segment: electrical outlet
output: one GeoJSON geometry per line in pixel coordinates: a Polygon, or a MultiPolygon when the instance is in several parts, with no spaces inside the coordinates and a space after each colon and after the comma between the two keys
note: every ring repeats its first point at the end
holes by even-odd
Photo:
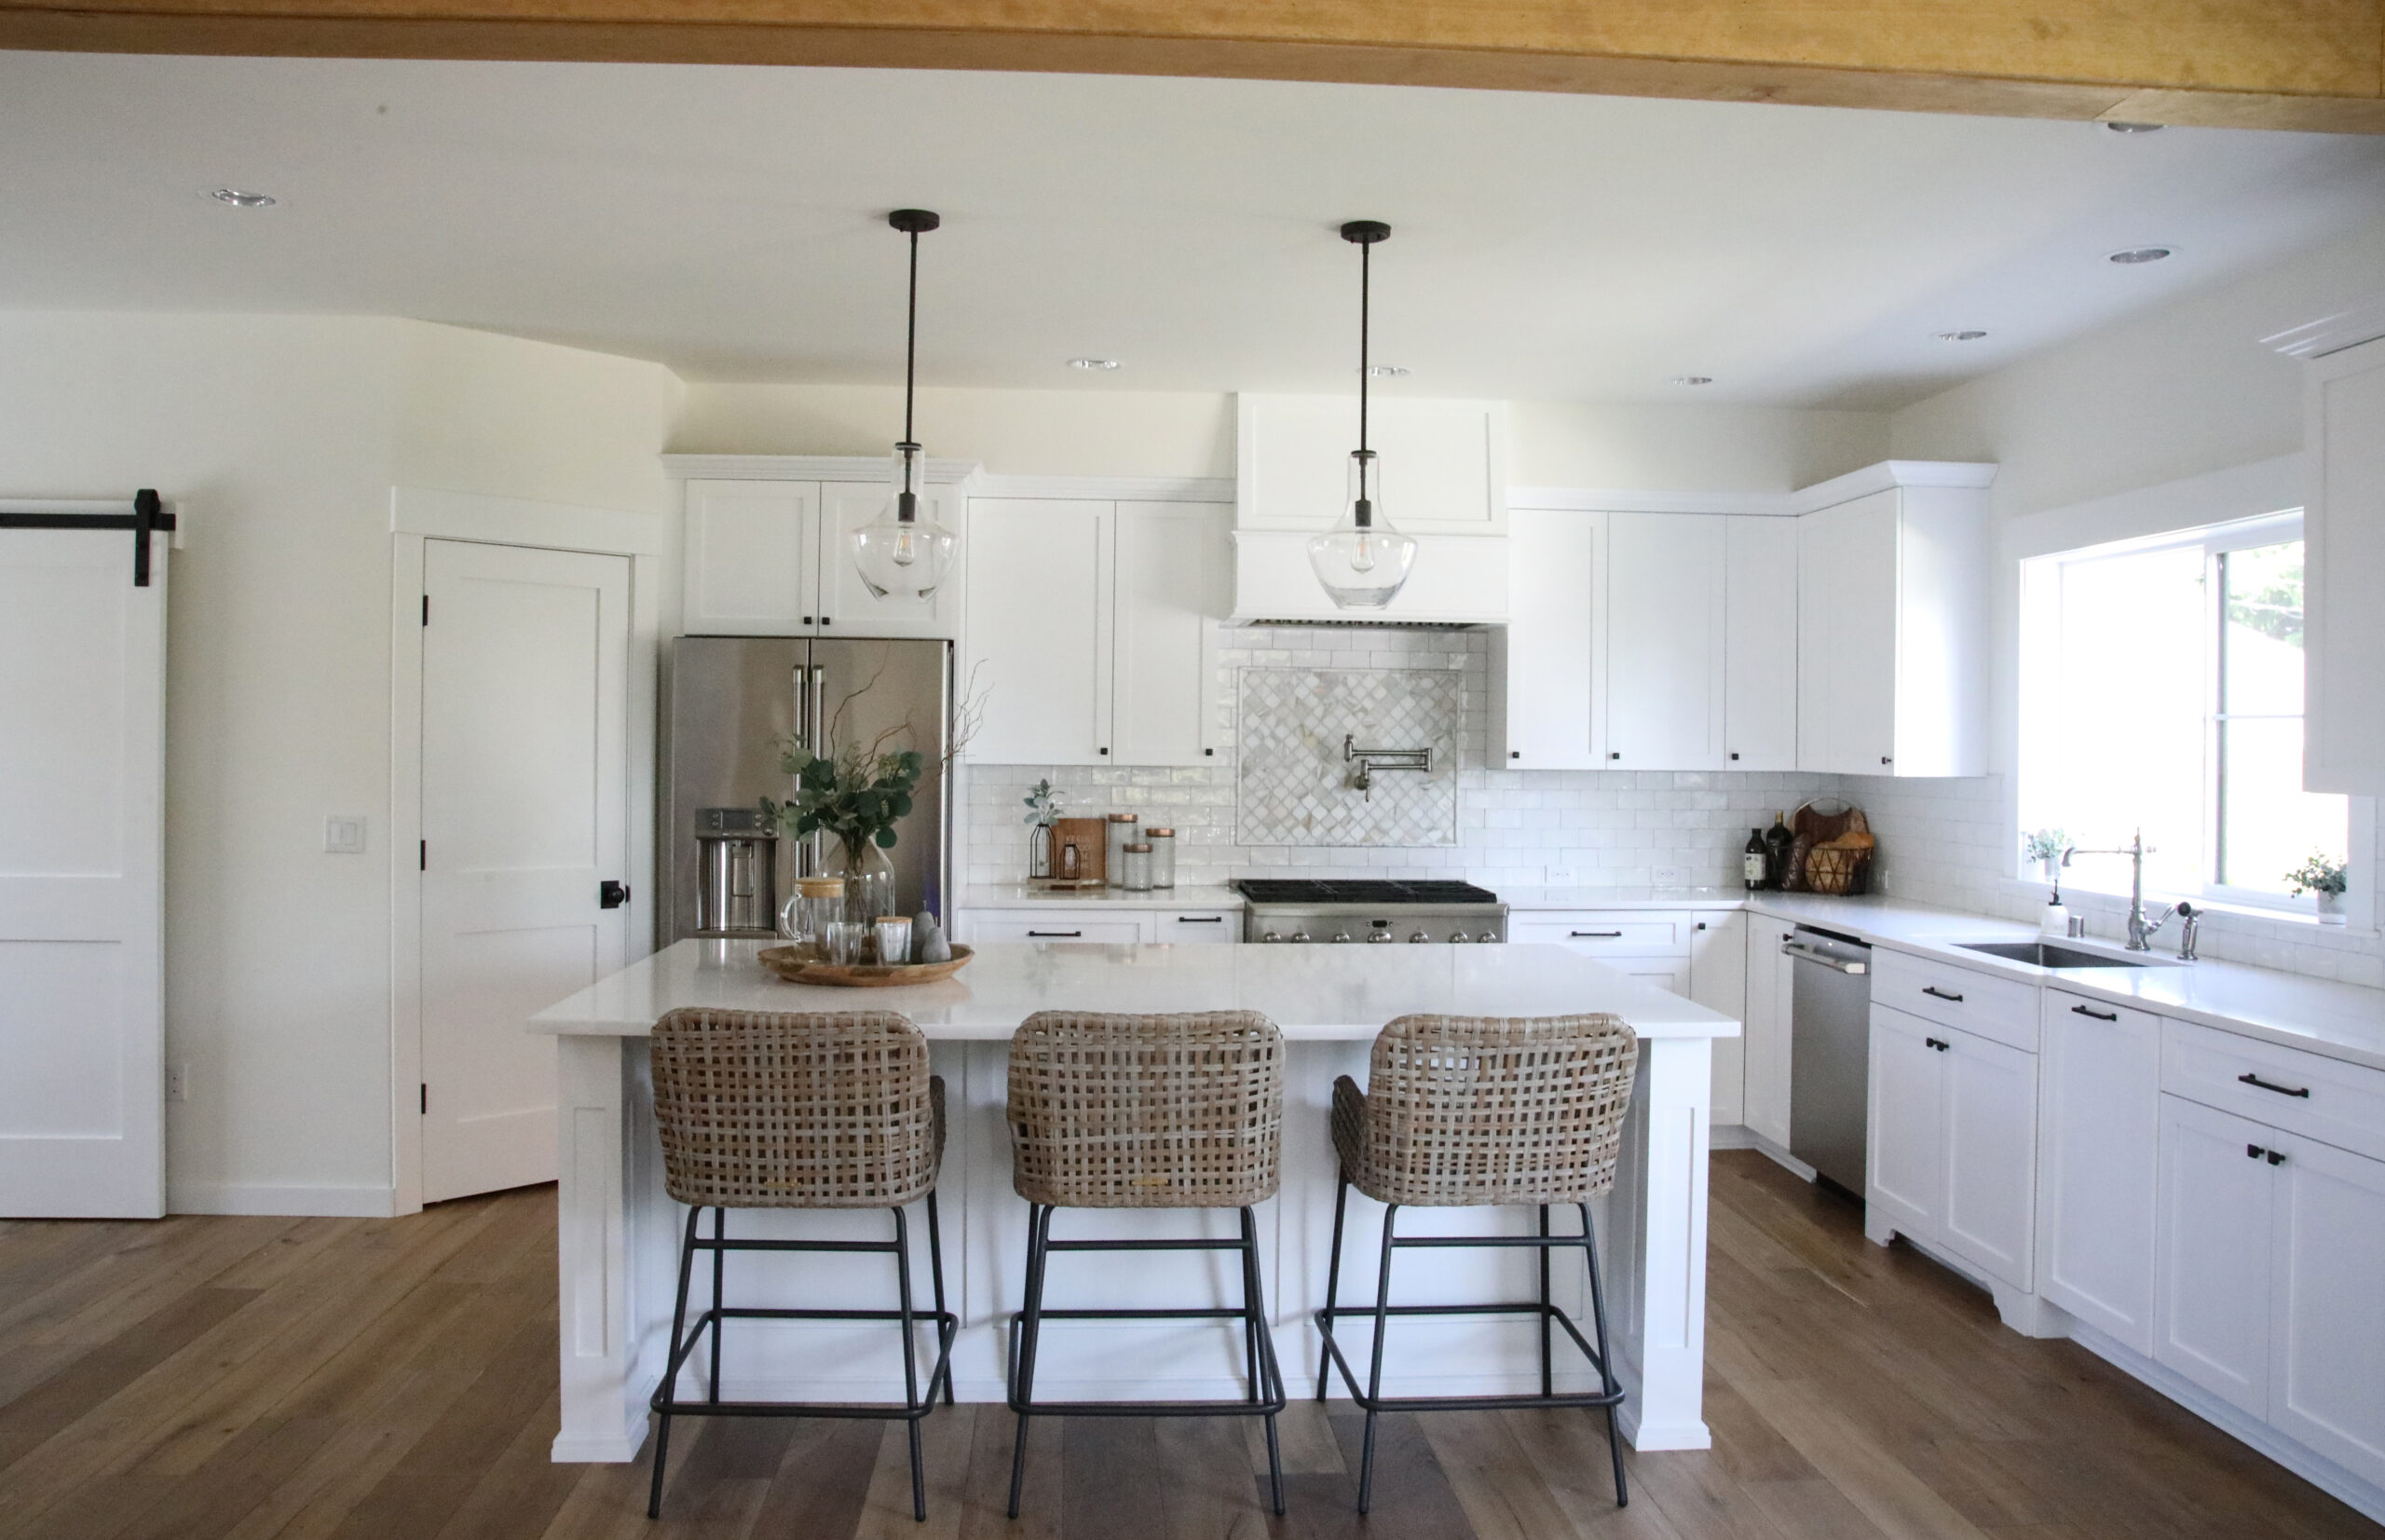
{"type": "Polygon", "coordinates": [[[1653,870],[1653,884],[1658,888],[1678,888],[1687,885],[1684,869],[1678,867],[1659,867],[1653,870]]]}
{"type": "Polygon", "coordinates": [[[1552,866],[1545,869],[1545,883],[1553,886],[1572,885],[1577,880],[1575,872],[1573,868],[1552,866]]]}
{"type": "Polygon", "coordinates": [[[326,818],[324,832],[324,849],[327,853],[364,853],[366,850],[367,820],[366,815],[331,815],[326,818]]]}
{"type": "Polygon", "coordinates": [[[184,1102],[187,1101],[188,1083],[188,1066],[186,1061],[175,1061],[168,1066],[166,1084],[166,1099],[170,1102],[184,1102]]]}

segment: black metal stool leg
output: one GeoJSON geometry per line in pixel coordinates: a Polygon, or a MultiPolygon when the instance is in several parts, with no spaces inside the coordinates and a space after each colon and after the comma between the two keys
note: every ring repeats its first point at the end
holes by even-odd
{"type": "MultiPolygon", "coordinates": [[[[899,1206],[892,1209],[895,1238],[895,1257],[898,1274],[898,1313],[903,1340],[906,1408],[920,1405],[917,1373],[915,1319],[907,1222],[905,1211],[899,1206]]],[[[920,1418],[906,1419],[916,1521],[925,1522],[926,1515],[923,1464],[920,1418]]]]}
{"type": "MultiPolygon", "coordinates": [[[[1329,1331],[1333,1318],[1332,1313],[1338,1302],[1338,1276],[1342,1246],[1344,1219],[1349,1183],[1346,1170],[1339,1173],[1329,1268],[1329,1287],[1325,1319],[1329,1331]]],[[[1321,1345],[1316,1397],[1319,1403],[1326,1400],[1330,1357],[1330,1346],[1321,1345]]]]}
{"type": "MultiPolygon", "coordinates": [[[[715,1313],[710,1335],[707,1394],[708,1402],[717,1404],[720,1398],[719,1383],[723,1318],[719,1313],[725,1306],[723,1296],[726,1250],[716,1246],[713,1253],[712,1284],[712,1304],[715,1313]]],[[[716,1207],[714,1211],[714,1239],[716,1243],[725,1239],[726,1207],[716,1207]]]]}
{"type": "MultiPolygon", "coordinates": [[[[945,1397],[947,1406],[955,1404],[948,1356],[950,1344],[942,1321],[947,1310],[946,1288],[941,1260],[940,1231],[936,1192],[932,1187],[926,1197],[929,1246],[931,1259],[933,1297],[939,1322],[940,1346],[946,1353],[945,1397]]],[[[934,1393],[933,1383],[930,1388],[931,1397],[934,1393]]]]}
{"type": "MultiPolygon", "coordinates": [[[[1019,1329],[1019,1346],[1012,1393],[1015,1405],[1022,1408],[1031,1403],[1034,1362],[1040,1327],[1045,1253],[1052,1210],[1043,1206],[1031,1206],[1024,1298],[1019,1329]]],[[[1017,1411],[1008,1517],[1018,1518],[1028,1443],[1029,1412],[1017,1411]]]]}
{"type": "MultiPolygon", "coordinates": [[[[1583,1225],[1583,1242],[1588,1265],[1602,1390],[1613,1395],[1618,1387],[1612,1367],[1602,1290],[1588,1204],[1578,1205],[1583,1225]]],[[[1629,1497],[1616,1419],[1616,1407],[1610,1405],[1606,1410],[1608,1438],[1618,1506],[1628,1506],[1629,1497]]]]}
{"type": "MultiPolygon", "coordinates": [[[[702,1207],[690,1208],[682,1247],[675,1305],[669,1348],[670,1358],[663,1388],[663,1401],[667,1405],[675,1399],[675,1383],[697,1235],[702,1207]]],[[[659,1519],[664,1485],[671,1417],[667,1411],[660,1413],[647,1516],[650,1520],[659,1519]]]]}
{"type": "Polygon", "coordinates": [[[1372,1464],[1375,1451],[1378,1412],[1374,1404],[1381,1400],[1381,1381],[1387,1327],[1388,1294],[1395,1244],[1395,1222],[1398,1205],[1387,1205],[1384,1211],[1382,1247],[1368,1396],[1370,1406],[1367,1411],[1357,1505],[1360,1515],[1368,1513],[1370,1506],[1372,1464]]]}
{"type": "MultiPolygon", "coordinates": [[[[1249,1367],[1252,1402],[1282,1400],[1282,1384],[1264,1313],[1264,1294],[1261,1274],[1255,1216],[1250,1206],[1240,1209],[1241,1233],[1243,1237],[1245,1319],[1251,1353],[1249,1367]]],[[[1270,1411],[1263,1416],[1270,1465],[1272,1509],[1279,1518],[1286,1511],[1276,1415],[1270,1411]]]]}
{"type": "MultiPolygon", "coordinates": [[[[1541,1392],[1543,1396],[1553,1396],[1553,1323],[1549,1314],[1552,1304],[1551,1274],[1551,1248],[1545,1246],[1538,1248],[1539,1300],[1542,1309],[1540,1323],[1541,1347],[1541,1392]]],[[[1548,1206],[1543,1205],[1538,1207],[1538,1235],[1545,1240],[1550,1236],[1550,1219],[1548,1206]]]]}

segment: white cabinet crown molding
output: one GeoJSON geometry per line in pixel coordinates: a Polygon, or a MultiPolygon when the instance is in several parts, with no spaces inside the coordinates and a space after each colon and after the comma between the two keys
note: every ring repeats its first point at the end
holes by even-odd
{"type": "MultiPolygon", "coordinates": [[[[666,474],[675,480],[707,479],[772,481],[876,482],[889,479],[891,456],[801,456],[664,454],[660,460],[666,474]]],[[[965,484],[968,490],[975,491],[975,480],[984,473],[981,461],[931,457],[926,463],[926,481],[931,484],[965,484]]]]}
{"type": "Polygon", "coordinates": [[[1236,485],[1233,478],[1042,475],[1026,475],[983,472],[967,485],[972,497],[1036,499],[1077,499],[1134,502],[1185,502],[1233,504],[1236,485]]]}
{"type": "Polygon", "coordinates": [[[1878,491],[1915,487],[1983,488],[1991,485],[1998,467],[1989,462],[1944,462],[1892,459],[1882,461],[1800,489],[1780,492],[1511,486],[1507,496],[1509,508],[1565,511],[1794,516],[1818,511],[1878,491]]]}
{"type": "Polygon", "coordinates": [[[2261,338],[2262,344],[2291,357],[2309,359],[2319,358],[2385,336],[2385,295],[2379,295],[2302,324],[2261,338]]]}

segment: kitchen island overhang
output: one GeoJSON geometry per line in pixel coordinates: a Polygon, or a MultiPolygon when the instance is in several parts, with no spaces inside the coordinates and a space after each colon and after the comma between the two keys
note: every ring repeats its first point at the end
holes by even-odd
{"type": "MultiPolygon", "coordinates": [[[[1517,1016],[1610,1012],[1633,1027],[1642,1049],[1615,1190],[1596,1206],[1626,1434],[1641,1451],[1709,1448],[1701,1410],[1711,1042],[1740,1024],[1558,946],[1308,947],[990,944],[953,980],[919,988],[852,989],[784,984],[754,960],[760,942],[685,940],[613,974],[533,1017],[531,1029],[559,1037],[560,1462],[629,1461],[647,1435],[647,1401],[661,1373],[685,1211],[664,1191],[644,1041],[660,1016],[680,1006],[788,1011],[897,1010],[920,1024],[946,1082],[951,1127],[941,1183],[947,1285],[964,1325],[952,1359],[961,1399],[1002,1400],[1007,1326],[1020,1289],[1028,1206],[1011,1192],[1004,1110],[1008,1038],[1037,1009],[1119,1012],[1257,1010],[1275,1021],[1288,1040],[1282,1193],[1261,1210],[1269,1311],[1294,1394],[1312,1394],[1318,1344],[1309,1315],[1323,1302],[1336,1168],[1326,1129],[1333,1078],[1367,1079],[1368,1049],[1383,1024],[1405,1013],[1517,1016]]],[[[721,1378],[733,1396],[861,1401],[900,1395],[899,1349],[891,1330],[754,1326],[729,1337],[721,1378]]],[[[1104,1323],[1043,1350],[1050,1393],[1088,1399],[1240,1395],[1222,1331],[1126,1332],[1104,1323]]],[[[1396,1328],[1385,1383],[1462,1396],[1537,1384],[1536,1331],[1519,1322],[1396,1328]]],[[[1517,1298],[1519,1254],[1447,1251],[1402,1267],[1395,1300],[1517,1298]]],[[[894,1281],[865,1266],[771,1261],[729,1276],[731,1304],[793,1289],[843,1302],[883,1302],[894,1281]]],[[[1228,1287],[1222,1278],[1088,1261],[1052,1286],[1106,1304],[1166,1297],[1175,1303],[1228,1287]]],[[[880,1213],[737,1212],[733,1232],[877,1234],[880,1213]]],[[[1215,1214],[1062,1214],[1089,1233],[1206,1233],[1215,1214]]],[[[1433,1210],[1425,1221],[1440,1233],[1514,1232],[1532,1222],[1529,1210],[1433,1210]]],[[[1382,1207],[1354,1195],[1348,1245],[1371,1257],[1382,1207]]],[[[1582,1315],[1587,1293],[1572,1279],[1560,1300],[1582,1315]]],[[[1342,1303],[1372,1287],[1347,1275],[1342,1303]]],[[[1560,1358],[1560,1383],[1588,1371],[1560,1358]]]]}

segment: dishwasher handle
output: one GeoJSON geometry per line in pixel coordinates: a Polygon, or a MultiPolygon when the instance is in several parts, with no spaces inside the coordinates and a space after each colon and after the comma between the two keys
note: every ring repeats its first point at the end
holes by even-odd
{"type": "Polygon", "coordinates": [[[1862,975],[1868,973],[1868,962],[1837,957],[1792,941],[1784,941],[1780,948],[1782,955],[1821,965],[1850,975],[1862,975]]]}

